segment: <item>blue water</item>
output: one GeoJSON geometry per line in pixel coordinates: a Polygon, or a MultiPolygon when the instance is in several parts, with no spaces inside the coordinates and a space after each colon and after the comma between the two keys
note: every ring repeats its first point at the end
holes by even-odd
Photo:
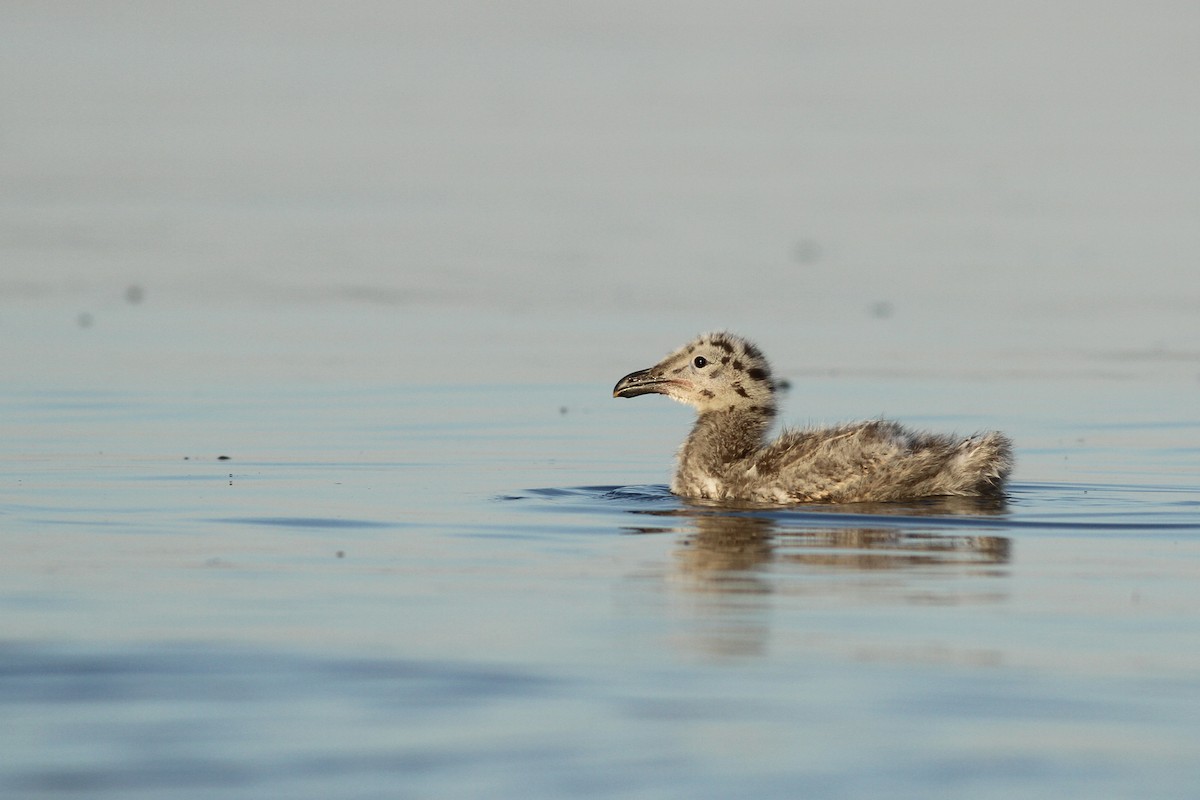
{"type": "MultiPolygon", "coordinates": [[[[1200,777],[1194,709],[1200,696],[1200,489],[1181,472],[1196,451],[1039,445],[1049,430],[1020,412],[995,421],[1030,445],[1004,503],[934,500],[907,504],[730,509],[682,501],[665,490],[673,439],[686,431],[686,411],[667,404],[612,401],[604,385],[431,388],[385,386],[350,392],[285,387],[203,392],[21,393],[3,403],[25,455],[8,457],[3,470],[0,709],[5,721],[0,787],[12,797],[492,797],[965,796],[1187,796],[1200,777]],[[1080,455],[1103,482],[1070,473],[1080,455]]],[[[934,396],[945,384],[902,380],[896,396],[934,396]]],[[[815,394],[860,391],[860,383],[830,378],[811,384],[815,394]]],[[[1180,419],[1172,430],[1193,436],[1199,423],[1180,419]]],[[[955,419],[926,419],[921,424],[952,429],[955,419]]],[[[1102,384],[1086,387],[1103,407],[1102,384]]],[[[1110,435],[1137,438],[1134,426],[1110,435]]]]}
{"type": "Polygon", "coordinates": [[[1200,123],[1195,4],[1107,4],[1099,10],[1036,2],[637,4],[373,3],[9,3],[0,8],[0,680],[0,796],[19,798],[870,798],[1195,797],[1200,779],[1200,484],[1200,123]],[[690,413],[659,398],[611,399],[613,383],[703,331],[726,327],[756,340],[791,386],[781,417],[794,426],[886,417],[938,431],[1004,430],[1016,443],[1017,466],[1006,502],[736,510],[684,502],[664,489],[690,413]]]}

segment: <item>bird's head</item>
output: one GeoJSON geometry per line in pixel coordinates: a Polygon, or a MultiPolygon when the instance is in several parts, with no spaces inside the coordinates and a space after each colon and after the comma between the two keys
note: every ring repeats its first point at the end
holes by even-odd
{"type": "Polygon", "coordinates": [[[774,413],[774,385],[768,363],[756,346],[744,339],[730,333],[720,332],[702,335],[666,357],[655,366],[631,373],[618,381],[613,391],[614,397],[633,397],[650,393],[662,394],[696,408],[698,412],[745,410],[756,409],[769,415],[774,413]]]}

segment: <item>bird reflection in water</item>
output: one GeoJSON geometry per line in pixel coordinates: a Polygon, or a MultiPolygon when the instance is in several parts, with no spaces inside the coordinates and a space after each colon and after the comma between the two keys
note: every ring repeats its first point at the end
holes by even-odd
{"type": "Polygon", "coordinates": [[[638,526],[628,529],[638,533],[669,532],[683,534],[678,556],[683,570],[700,575],[752,571],[771,562],[862,570],[882,570],[929,566],[980,566],[1008,564],[1012,552],[1009,537],[963,533],[988,518],[1005,513],[1003,499],[947,497],[902,504],[865,504],[832,508],[809,507],[801,511],[770,511],[693,503],[682,509],[640,511],[670,524],[638,526]],[[957,525],[954,517],[965,518],[957,525]]]}
{"type": "Polygon", "coordinates": [[[994,580],[1006,574],[1012,548],[1010,538],[983,532],[1002,527],[1003,500],[972,498],[937,498],[902,504],[868,504],[783,510],[694,503],[682,508],[640,511],[656,523],[628,529],[640,533],[672,533],[680,537],[666,574],[662,577],[677,614],[692,621],[675,632],[676,643],[714,656],[762,654],[770,637],[770,609],[789,605],[785,597],[803,597],[800,609],[909,605],[916,606],[1000,603],[1006,596],[1005,587],[994,580]]]}

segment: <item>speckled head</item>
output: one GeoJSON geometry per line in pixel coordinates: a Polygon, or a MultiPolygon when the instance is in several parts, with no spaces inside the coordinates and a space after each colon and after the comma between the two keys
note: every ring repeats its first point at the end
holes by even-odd
{"type": "Polygon", "coordinates": [[[775,414],[774,385],[768,363],[757,346],[740,337],[724,331],[699,336],[652,367],[626,375],[614,386],[613,397],[631,397],[651,393],[658,393],[692,406],[702,413],[713,411],[753,410],[770,415],[775,414]]]}

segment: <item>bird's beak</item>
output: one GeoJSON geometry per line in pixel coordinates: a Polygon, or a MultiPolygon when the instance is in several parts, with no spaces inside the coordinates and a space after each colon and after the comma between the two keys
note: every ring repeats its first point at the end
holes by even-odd
{"type": "Polygon", "coordinates": [[[650,368],[630,373],[619,380],[613,390],[613,397],[629,398],[650,393],[666,393],[666,387],[672,382],[655,373],[654,369],[650,368]]]}

